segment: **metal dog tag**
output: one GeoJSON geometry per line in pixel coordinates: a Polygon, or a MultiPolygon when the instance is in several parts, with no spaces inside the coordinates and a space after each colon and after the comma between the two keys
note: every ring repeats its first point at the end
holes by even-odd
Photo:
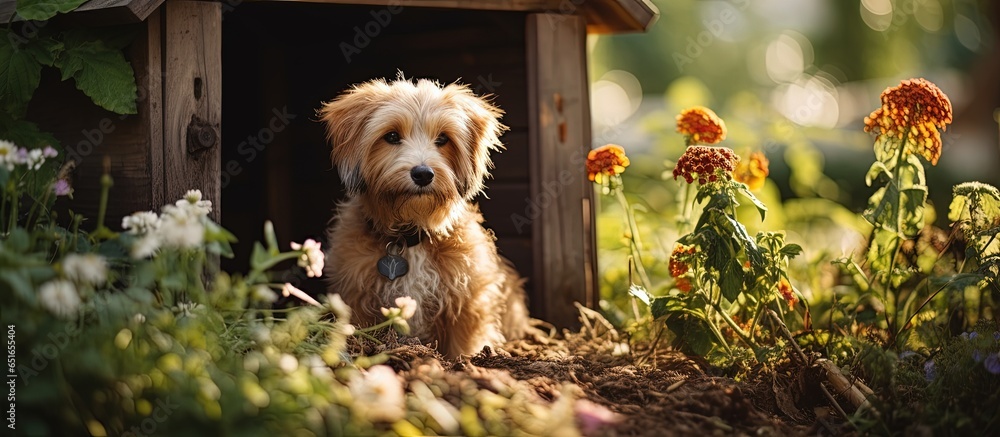
{"type": "Polygon", "coordinates": [[[409,266],[405,258],[401,256],[406,245],[395,243],[389,243],[386,249],[387,255],[379,259],[377,264],[377,268],[380,274],[386,277],[391,281],[408,273],[409,266]]]}

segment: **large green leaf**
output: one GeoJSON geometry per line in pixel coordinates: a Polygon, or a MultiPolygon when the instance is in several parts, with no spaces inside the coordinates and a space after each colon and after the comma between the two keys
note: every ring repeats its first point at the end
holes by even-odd
{"type": "Polygon", "coordinates": [[[32,96],[40,82],[42,65],[32,54],[24,50],[20,50],[14,46],[12,39],[8,38],[8,32],[0,30],[0,110],[19,118],[23,115],[32,96]]]}
{"type": "Polygon", "coordinates": [[[738,183],[738,189],[747,199],[751,201],[758,211],[760,215],[761,220],[765,220],[765,215],[768,209],[749,189],[749,188],[746,184],[738,183]]]}
{"type": "Polygon", "coordinates": [[[42,21],[47,20],[60,13],[67,13],[77,8],[88,0],[17,0],[16,13],[27,20],[33,20],[42,21]]]}
{"type": "Polygon", "coordinates": [[[65,50],[56,61],[56,65],[62,72],[63,80],[73,77],[77,87],[92,99],[95,104],[110,111],[120,114],[136,114],[137,88],[133,70],[120,50],[107,46],[102,40],[83,40],[82,36],[72,37],[67,36],[65,50]]]}

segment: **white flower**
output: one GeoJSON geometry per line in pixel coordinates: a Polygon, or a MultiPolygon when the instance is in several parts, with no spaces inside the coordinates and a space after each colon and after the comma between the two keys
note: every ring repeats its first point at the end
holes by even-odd
{"type": "Polygon", "coordinates": [[[251,300],[255,302],[268,303],[272,303],[276,301],[278,297],[276,293],[267,286],[265,285],[258,285],[253,287],[250,294],[251,300]]]}
{"type": "Polygon", "coordinates": [[[192,314],[196,311],[198,311],[202,304],[191,302],[179,302],[176,306],[172,308],[173,312],[180,317],[189,317],[193,318],[197,317],[197,314],[192,314]]]}
{"type": "Polygon", "coordinates": [[[159,218],[156,213],[149,211],[144,211],[142,212],[137,212],[123,218],[122,221],[122,228],[127,230],[132,234],[146,234],[155,231],[159,226],[159,218]]]}
{"type": "Polygon", "coordinates": [[[417,308],[417,304],[415,300],[408,296],[404,296],[395,299],[395,305],[399,308],[401,312],[400,317],[407,320],[413,317],[417,308]]]}
{"type": "Polygon", "coordinates": [[[349,382],[349,387],[353,400],[351,407],[354,413],[372,422],[394,422],[403,418],[406,414],[404,393],[401,383],[392,368],[384,365],[377,365],[370,368],[363,376],[355,378],[349,382]]]}
{"type": "Polygon", "coordinates": [[[147,234],[135,241],[134,241],[130,252],[132,257],[136,259],[142,259],[147,258],[154,254],[159,249],[160,243],[157,236],[153,234],[147,234]]]}
{"type": "Polygon", "coordinates": [[[185,249],[197,248],[203,243],[205,230],[204,226],[201,222],[199,217],[191,214],[187,211],[170,205],[164,207],[157,233],[159,237],[162,246],[167,247],[185,249]]]}
{"type": "Polygon", "coordinates": [[[24,153],[24,164],[31,170],[37,170],[41,167],[45,160],[42,149],[33,149],[24,153]]]}
{"type": "Polygon", "coordinates": [[[15,144],[6,140],[0,140],[0,164],[6,167],[8,171],[13,170],[17,160],[17,148],[15,144]]]}
{"type": "Polygon", "coordinates": [[[280,356],[279,362],[279,367],[286,373],[291,373],[295,371],[298,367],[298,360],[293,356],[289,354],[285,353],[280,356]]]}
{"type": "Polygon", "coordinates": [[[135,313],[132,318],[132,322],[135,324],[141,324],[145,323],[146,319],[146,317],[141,313],[135,313]]]}
{"type": "Polygon", "coordinates": [[[51,312],[56,315],[65,318],[74,318],[81,303],[80,297],[73,283],[67,280],[57,279],[48,282],[42,285],[39,290],[39,295],[42,305],[51,312]]]}
{"type": "Polygon", "coordinates": [[[339,294],[327,294],[327,302],[334,315],[336,316],[338,321],[349,321],[351,316],[351,309],[343,300],[339,294]]]}
{"type": "Polygon", "coordinates": [[[321,304],[306,293],[289,283],[285,283],[282,288],[282,295],[286,297],[293,295],[306,302],[316,306],[322,306],[321,304]]]}
{"type": "Polygon", "coordinates": [[[104,284],[107,280],[107,263],[104,257],[96,254],[89,253],[87,254],[70,254],[65,257],[62,263],[64,273],[67,278],[81,285],[87,284],[88,285],[99,286],[104,284]]]}
{"type": "Polygon", "coordinates": [[[202,200],[202,192],[199,190],[189,190],[182,199],[175,202],[176,206],[197,216],[206,216],[212,211],[212,202],[207,200],[202,200]]]}
{"type": "Polygon", "coordinates": [[[300,244],[295,242],[290,243],[292,250],[301,251],[303,252],[298,261],[298,265],[306,269],[308,277],[321,277],[324,264],[324,255],[321,249],[321,244],[312,239],[307,239],[304,243],[300,244]]]}

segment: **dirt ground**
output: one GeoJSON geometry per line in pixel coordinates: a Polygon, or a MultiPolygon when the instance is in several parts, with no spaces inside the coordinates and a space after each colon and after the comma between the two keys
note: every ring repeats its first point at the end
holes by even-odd
{"type": "Polygon", "coordinates": [[[534,392],[542,401],[556,401],[566,383],[577,387],[576,396],[594,404],[599,420],[585,420],[577,413],[577,421],[586,435],[617,436],[721,435],[851,435],[854,429],[839,417],[817,384],[821,377],[817,369],[789,361],[768,369],[755,369],[740,382],[722,375],[696,357],[690,357],[662,346],[650,354],[647,345],[628,345],[603,319],[586,321],[580,331],[559,333],[543,326],[527,338],[510,342],[493,350],[488,349],[470,358],[447,362],[431,348],[409,341],[391,341],[378,348],[392,356],[389,362],[407,381],[426,377],[428,371],[453,379],[472,378],[482,387],[487,387],[493,379],[534,392]]]}

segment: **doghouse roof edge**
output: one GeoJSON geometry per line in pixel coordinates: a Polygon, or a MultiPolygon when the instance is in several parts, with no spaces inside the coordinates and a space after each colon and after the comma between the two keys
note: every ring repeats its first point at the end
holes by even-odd
{"type": "MultiPolygon", "coordinates": [[[[588,33],[600,34],[632,32],[643,32],[657,20],[660,11],[648,0],[445,0],[411,0],[401,2],[407,6],[509,11],[569,13],[579,13],[587,20],[588,33]]],[[[110,23],[142,22],[166,0],[90,0],[69,14],[84,16],[104,20],[110,23]]],[[[268,0],[272,1],[299,1],[317,3],[386,5],[394,2],[389,0],[268,0]]],[[[0,22],[9,22],[15,11],[17,0],[0,0],[0,22]]],[[[238,5],[242,0],[220,0],[220,2],[238,5]]]]}

